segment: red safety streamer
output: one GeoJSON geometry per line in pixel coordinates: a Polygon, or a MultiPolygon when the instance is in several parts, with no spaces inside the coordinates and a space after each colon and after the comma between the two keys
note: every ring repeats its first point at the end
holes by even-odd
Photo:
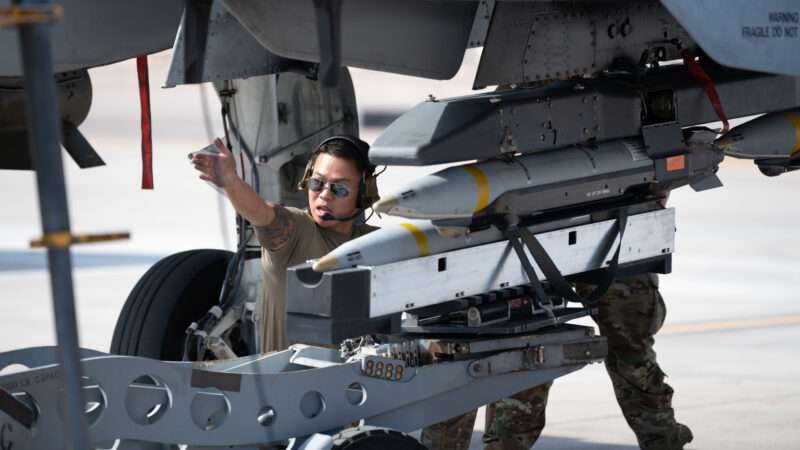
{"type": "Polygon", "coordinates": [[[719,134],[725,134],[729,129],[729,123],[726,115],[723,109],[720,98],[710,77],[689,52],[684,50],[682,53],[683,60],[689,71],[695,79],[702,83],[704,89],[713,107],[719,118],[723,122],[723,127],[719,134]]]}
{"type": "Polygon", "coordinates": [[[137,57],[137,67],[141,113],[141,141],[142,163],[142,189],[153,189],[154,185],[153,180],[152,157],[152,140],[151,117],[149,81],[147,55],[137,57]]]}

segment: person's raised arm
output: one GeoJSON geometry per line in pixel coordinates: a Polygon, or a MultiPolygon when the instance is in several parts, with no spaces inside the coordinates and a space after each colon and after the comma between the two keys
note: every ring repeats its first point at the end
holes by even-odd
{"type": "Polygon", "coordinates": [[[256,193],[254,189],[237,175],[235,169],[235,160],[232,154],[219,139],[215,139],[214,144],[220,153],[215,155],[204,153],[197,153],[193,155],[191,162],[200,173],[199,178],[213,183],[223,189],[235,210],[254,226],[260,227],[279,228],[287,234],[291,231],[291,220],[283,216],[289,215],[281,206],[265,201],[256,193]]]}

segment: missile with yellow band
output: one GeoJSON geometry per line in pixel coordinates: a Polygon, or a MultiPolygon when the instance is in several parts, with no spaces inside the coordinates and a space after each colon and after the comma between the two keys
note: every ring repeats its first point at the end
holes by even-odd
{"type": "Polygon", "coordinates": [[[516,190],[543,187],[578,181],[620,172],[651,167],[653,162],[642,149],[641,141],[637,139],[606,142],[589,147],[575,147],[504,159],[496,159],[465,165],[450,167],[415,180],[394,192],[388,193],[372,206],[376,212],[414,219],[460,219],[469,218],[484,209],[504,193],[516,190]]]}
{"type": "Polygon", "coordinates": [[[791,110],[767,114],[735,127],[715,142],[717,147],[722,149],[726,155],[738,158],[759,160],[760,159],[791,159],[800,158],[800,107],[791,110]]]}
{"type": "Polygon", "coordinates": [[[312,268],[318,272],[357,265],[372,266],[416,258],[503,240],[503,234],[494,227],[468,234],[466,224],[476,213],[505,214],[504,206],[516,202],[521,205],[512,213],[523,215],[538,211],[610,199],[623,195],[632,187],[652,187],[654,192],[690,184],[696,189],[709,189],[708,177],[713,175],[723,153],[709,145],[714,137],[702,132],[703,140],[686,139],[691,151],[684,154],[654,158],[649,157],[641,139],[635,137],[505,159],[489,160],[467,165],[453,166],[413,181],[405,187],[387,195],[373,205],[375,211],[417,219],[397,225],[390,225],[345,243],[315,262],[312,268]]]}
{"type": "Polygon", "coordinates": [[[502,234],[495,228],[458,236],[444,236],[439,233],[434,225],[428,221],[411,221],[384,227],[350,241],[346,242],[318,260],[311,267],[318,272],[357,265],[377,265],[441,253],[453,250],[497,241],[503,239],[502,234]]]}

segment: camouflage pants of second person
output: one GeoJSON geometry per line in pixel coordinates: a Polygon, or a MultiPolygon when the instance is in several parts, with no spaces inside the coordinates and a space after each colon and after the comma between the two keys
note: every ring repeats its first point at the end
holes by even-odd
{"type": "MultiPolygon", "coordinates": [[[[593,317],[603,335],[607,338],[609,351],[605,363],[619,404],[627,422],[636,435],[640,448],[646,450],[677,450],[693,438],[688,427],[676,422],[671,404],[673,389],[664,381],[665,375],[657,364],[653,337],[663,324],[666,312],[664,303],[658,291],[656,275],[640,275],[620,279],[613,284],[606,295],[599,302],[597,315],[593,317]]],[[[545,410],[550,384],[546,384],[522,392],[487,406],[486,429],[483,440],[486,449],[502,449],[507,450],[528,449],[536,442],[545,424],[545,410]]],[[[422,433],[422,443],[432,450],[464,450],[468,448],[476,413],[471,412],[425,428],[422,433]]],[[[589,286],[578,286],[579,293],[589,286]]]]}
{"type": "MultiPolygon", "coordinates": [[[[483,438],[486,450],[520,450],[530,448],[537,440],[545,424],[545,408],[551,383],[547,383],[500,400],[486,407],[486,428],[483,438]]],[[[421,443],[432,450],[467,450],[472,436],[477,410],[473,411],[427,427],[422,430],[421,443]]]]}

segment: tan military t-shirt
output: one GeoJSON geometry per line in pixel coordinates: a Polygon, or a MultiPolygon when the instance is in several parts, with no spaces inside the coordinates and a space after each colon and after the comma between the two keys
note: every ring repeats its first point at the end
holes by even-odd
{"type": "Polygon", "coordinates": [[[257,318],[261,331],[261,349],[263,353],[285,349],[289,344],[286,335],[286,292],[287,268],[323,256],[346,241],[373,231],[378,228],[364,224],[355,224],[351,235],[345,235],[318,226],[306,210],[289,207],[285,208],[295,219],[296,229],[287,241],[277,248],[267,249],[266,228],[256,227],[256,233],[262,247],[263,289],[260,303],[257,307],[257,318]]]}

